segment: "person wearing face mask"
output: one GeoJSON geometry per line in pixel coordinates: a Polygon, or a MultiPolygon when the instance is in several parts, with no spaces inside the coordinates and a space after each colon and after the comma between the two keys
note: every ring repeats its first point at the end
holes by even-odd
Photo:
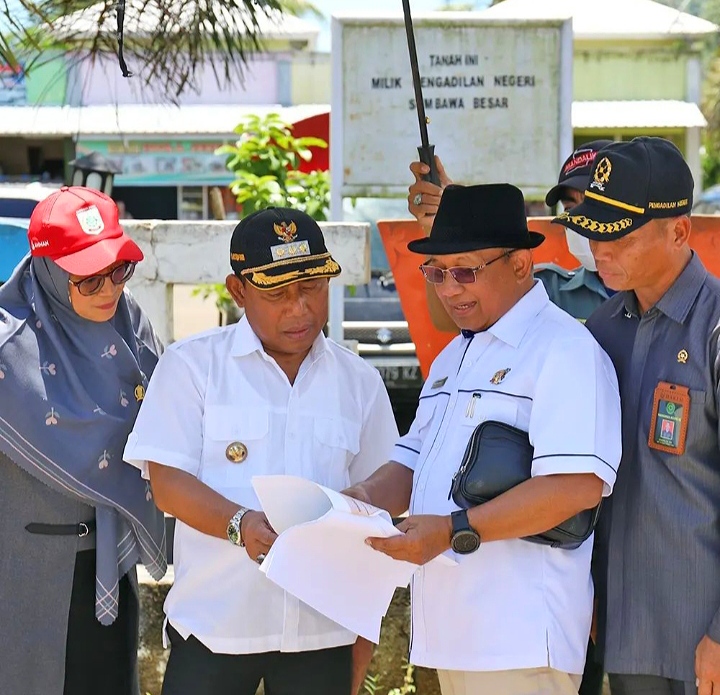
{"type": "Polygon", "coordinates": [[[0,290],[0,606],[0,693],[11,695],[139,695],[137,657],[139,610],[136,564],[141,561],[156,580],[165,574],[165,521],[139,471],[122,461],[123,448],[162,348],[145,314],[124,288],[143,252],[120,228],[117,206],[108,196],[88,188],[66,187],[36,205],[27,232],[31,251],[0,290]]]}
{"type": "MultiPolygon", "coordinates": [[[[534,276],[543,282],[552,301],[577,319],[586,320],[610,295],[598,274],[596,265],[590,249],[588,240],[567,227],[565,233],[569,251],[582,265],[571,271],[553,263],[537,264],[534,270],[534,276]]],[[[574,206],[583,202],[591,168],[598,152],[613,141],[607,140],[598,140],[580,146],[567,158],[561,170],[557,184],[546,194],[545,203],[550,209],[555,208],[560,203],[565,211],[571,210],[574,206]]]]}
{"type": "MultiPolygon", "coordinates": [[[[586,239],[566,228],[566,237],[570,252],[582,265],[571,271],[553,263],[537,264],[534,269],[534,276],[543,282],[551,301],[574,317],[583,321],[610,296],[597,273],[593,257],[586,239]]],[[[598,151],[609,144],[611,140],[597,140],[578,147],[567,159],[563,165],[557,183],[548,193],[545,200],[548,207],[553,208],[561,202],[565,211],[582,202],[591,167],[598,151]]],[[[409,167],[416,179],[409,189],[408,209],[428,233],[431,227],[444,188],[452,183],[439,158],[436,158],[441,182],[440,187],[421,179],[430,169],[422,162],[413,162],[409,167]]],[[[443,330],[455,332],[456,328],[444,311],[434,295],[428,292],[428,300],[434,324],[443,330]]]]}

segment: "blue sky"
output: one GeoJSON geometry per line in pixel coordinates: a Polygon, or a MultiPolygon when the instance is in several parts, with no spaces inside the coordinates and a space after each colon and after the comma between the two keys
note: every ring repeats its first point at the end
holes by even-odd
{"type": "MultiPolygon", "coordinates": [[[[340,12],[345,13],[360,12],[364,14],[368,12],[376,12],[383,15],[396,10],[398,14],[402,13],[402,0],[312,0],[313,4],[325,15],[325,20],[320,22],[321,32],[318,43],[318,51],[330,51],[330,26],[329,17],[334,13],[340,12]]],[[[411,0],[410,5],[413,13],[429,12],[441,9],[448,4],[450,0],[411,0]]],[[[491,0],[475,0],[473,9],[481,9],[487,6],[491,0]]],[[[311,21],[315,21],[312,17],[306,17],[311,21]]],[[[472,0],[464,0],[464,2],[472,2],[472,0]]]]}

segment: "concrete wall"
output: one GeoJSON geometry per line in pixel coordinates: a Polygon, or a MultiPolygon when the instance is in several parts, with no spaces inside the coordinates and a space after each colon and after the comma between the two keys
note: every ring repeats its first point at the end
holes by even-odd
{"type": "Polygon", "coordinates": [[[693,54],[689,54],[676,44],[671,42],[647,44],[638,43],[586,42],[577,41],[574,45],[573,100],[578,101],[615,100],[645,100],[664,99],[685,100],[687,93],[687,64],[693,54]]]}
{"type": "MultiPolygon", "coordinates": [[[[142,248],[146,258],[138,267],[129,287],[149,316],[162,341],[171,342],[173,334],[173,309],[172,286],[176,284],[192,285],[223,282],[231,271],[229,263],[229,243],[236,222],[200,222],[137,220],[124,220],[123,227],[142,248]]],[[[344,271],[333,283],[343,285],[366,284],[370,278],[370,229],[368,224],[321,223],[327,247],[344,271]]]]}
{"type": "Polygon", "coordinates": [[[291,104],[329,104],[331,100],[331,62],[329,53],[310,53],[295,55],[290,65],[291,85],[291,104]]]}

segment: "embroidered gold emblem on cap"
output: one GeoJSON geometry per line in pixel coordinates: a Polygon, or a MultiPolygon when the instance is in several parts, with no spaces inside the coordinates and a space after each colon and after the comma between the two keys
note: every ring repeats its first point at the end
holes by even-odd
{"type": "Polygon", "coordinates": [[[490,384],[496,385],[500,384],[511,370],[511,368],[506,368],[496,372],[490,380],[490,384]]]}
{"type": "Polygon", "coordinates": [[[606,156],[598,163],[593,176],[593,180],[590,185],[590,188],[596,188],[602,191],[606,190],[604,186],[608,183],[612,169],[612,165],[610,161],[606,156]]]}
{"type": "Polygon", "coordinates": [[[680,350],[677,356],[677,361],[682,364],[686,364],[689,357],[689,353],[685,349],[681,349],[683,350],[680,350]]]}
{"type": "Polygon", "coordinates": [[[231,260],[234,261],[245,261],[245,256],[244,254],[236,253],[231,253],[231,260]]]}
{"type": "Polygon", "coordinates": [[[245,444],[241,442],[233,442],[227,446],[225,454],[228,460],[234,463],[242,463],[248,457],[248,450],[245,444]]]}
{"type": "Polygon", "coordinates": [[[272,257],[274,261],[282,260],[289,257],[309,256],[311,254],[308,241],[304,240],[283,244],[270,247],[272,257]]]}
{"type": "Polygon", "coordinates": [[[285,223],[287,222],[273,223],[274,230],[280,240],[286,243],[291,243],[296,239],[297,233],[297,227],[295,222],[285,223]]]}
{"type": "Polygon", "coordinates": [[[137,385],[134,390],[134,395],[137,401],[139,402],[143,400],[145,395],[145,389],[143,385],[137,385]]]}
{"type": "MultiPolygon", "coordinates": [[[[618,221],[609,223],[603,223],[593,220],[581,215],[572,215],[567,212],[563,212],[557,219],[560,221],[569,221],[584,229],[601,234],[609,234],[621,232],[632,226],[633,222],[632,218],[624,218],[618,221]]],[[[586,194],[588,196],[589,190],[586,194]]]]}

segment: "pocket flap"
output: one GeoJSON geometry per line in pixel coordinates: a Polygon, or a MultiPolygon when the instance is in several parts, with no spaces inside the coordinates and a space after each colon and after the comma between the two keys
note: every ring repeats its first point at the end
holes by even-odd
{"type": "Polygon", "coordinates": [[[360,425],[344,418],[331,419],[329,418],[316,418],[314,421],[314,430],[317,440],[324,445],[334,447],[345,449],[355,455],[359,452],[360,442],[360,425]]]}
{"type": "Polygon", "coordinates": [[[262,408],[251,409],[228,406],[207,406],[205,412],[205,433],[211,439],[223,441],[237,439],[241,440],[248,439],[261,439],[267,435],[269,424],[269,414],[267,410],[262,408]]]}

